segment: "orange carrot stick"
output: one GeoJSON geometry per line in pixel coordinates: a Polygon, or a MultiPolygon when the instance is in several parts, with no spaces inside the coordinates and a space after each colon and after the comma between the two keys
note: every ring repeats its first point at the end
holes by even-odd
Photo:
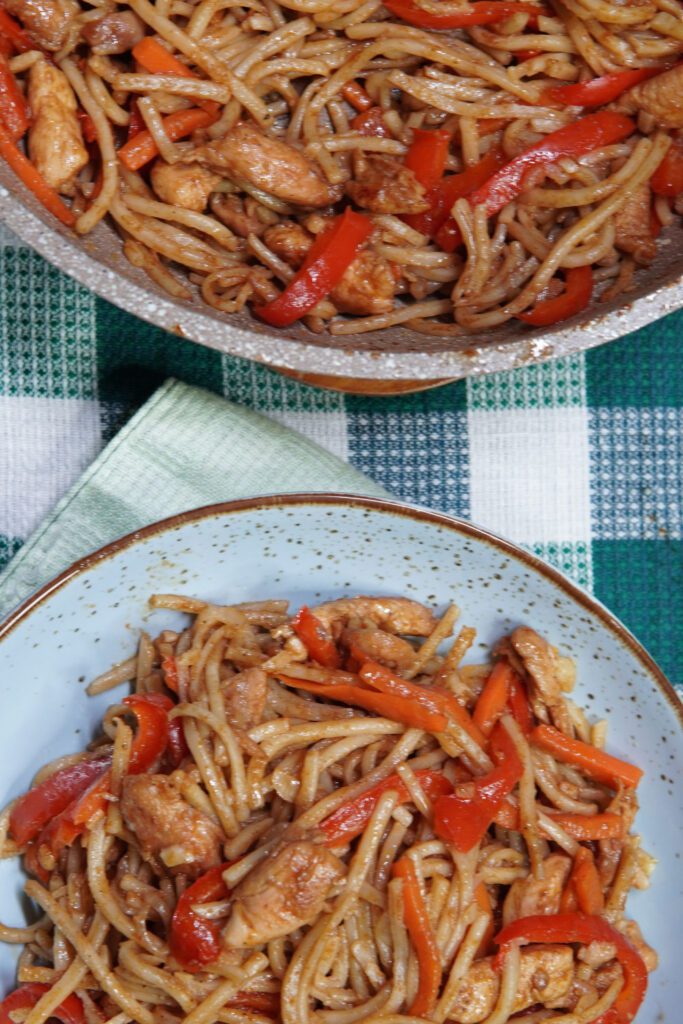
{"type": "Polygon", "coordinates": [[[571,836],[580,841],[598,840],[612,838],[623,838],[625,833],[624,822],[620,815],[610,812],[587,815],[567,813],[553,814],[552,819],[571,836]]]}
{"type": "MultiPolygon", "coordinates": [[[[176,141],[189,135],[198,129],[207,127],[217,121],[217,115],[204,109],[192,108],[174,112],[163,119],[162,123],[167,136],[172,141],[176,141]]],[[[122,163],[130,170],[137,171],[158,155],[158,149],[153,137],[149,131],[145,130],[137,134],[126,142],[118,152],[118,156],[122,163]]]]}
{"type": "Polygon", "coordinates": [[[503,659],[496,663],[487,680],[477,702],[472,717],[473,722],[481,731],[485,737],[489,737],[497,721],[503,713],[508,702],[510,688],[513,672],[508,662],[503,659]]]}
{"type": "Polygon", "coordinates": [[[347,704],[355,705],[397,722],[430,732],[441,732],[445,730],[447,723],[445,716],[422,707],[414,702],[398,696],[375,692],[347,684],[331,685],[320,684],[301,680],[278,674],[279,679],[289,685],[308,692],[347,704]]]}
{"type": "Polygon", "coordinates": [[[362,112],[367,111],[373,104],[372,100],[365,89],[356,80],[351,80],[344,85],[341,90],[342,95],[357,111],[362,112]]]}
{"type": "Polygon", "coordinates": [[[408,1012],[411,1016],[430,1017],[435,1007],[442,976],[440,956],[413,863],[408,857],[403,857],[394,865],[393,874],[403,880],[404,921],[417,955],[419,970],[419,978],[418,991],[408,1012]]]}
{"type": "Polygon", "coordinates": [[[639,783],[644,771],[629,763],[605,753],[589,744],[567,737],[552,726],[542,724],[535,727],[529,736],[530,741],[548,751],[559,761],[579,767],[590,778],[614,788],[621,784],[634,789],[639,783]]]}
{"type": "MultiPolygon", "coordinates": [[[[172,54],[152,36],[146,36],[133,48],[132,53],[137,62],[146,70],[152,74],[171,75],[200,79],[198,75],[172,54]]],[[[215,101],[209,100],[197,100],[200,107],[215,114],[219,108],[219,104],[215,101]]]]}
{"type": "Polygon", "coordinates": [[[384,693],[389,693],[408,700],[437,714],[450,718],[465,730],[477,744],[483,747],[487,741],[472,720],[466,709],[450,694],[442,690],[419,685],[401,678],[379,663],[368,661],[361,668],[359,674],[362,681],[384,693]]]}
{"type": "Polygon", "coordinates": [[[598,872],[594,862],[593,854],[587,847],[580,847],[575,856],[571,877],[577,900],[579,909],[587,914],[600,914],[604,910],[605,902],[598,872]]]}

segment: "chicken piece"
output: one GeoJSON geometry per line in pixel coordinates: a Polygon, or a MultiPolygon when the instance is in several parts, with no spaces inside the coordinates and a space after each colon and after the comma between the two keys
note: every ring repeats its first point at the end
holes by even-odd
{"type": "Polygon", "coordinates": [[[362,159],[357,167],[355,179],[347,183],[346,192],[358,206],[376,213],[391,214],[407,214],[424,212],[430,208],[425,189],[418,181],[413,171],[406,167],[397,159],[379,154],[369,154],[362,159]]]}
{"type": "Polygon", "coordinates": [[[683,65],[679,64],[675,67],[628,89],[618,100],[618,109],[626,113],[636,114],[642,111],[651,115],[659,127],[667,129],[683,128],[683,104],[680,99],[683,89],[683,65]]]}
{"type": "Polygon", "coordinates": [[[388,666],[394,669],[406,669],[413,665],[416,652],[409,642],[400,637],[380,629],[346,629],[342,635],[342,642],[355,655],[361,655],[366,660],[372,660],[388,666]]]}
{"type": "Polygon", "coordinates": [[[627,201],[617,212],[615,216],[616,237],[615,244],[620,250],[633,256],[637,264],[646,265],[654,259],[657,249],[656,242],[652,235],[650,223],[651,209],[651,190],[646,182],[631,195],[627,201]]]}
{"type": "Polygon", "coordinates": [[[369,621],[390,633],[408,636],[429,636],[436,627],[438,621],[428,609],[418,602],[407,598],[377,597],[358,596],[351,598],[343,598],[317,606],[312,610],[328,629],[334,631],[338,637],[345,624],[352,618],[369,621]]]}
{"type": "Polygon", "coordinates": [[[325,847],[302,839],[281,847],[254,868],[235,889],[232,912],[223,932],[223,945],[233,948],[251,948],[283,936],[312,921],[320,914],[333,887],[344,875],[343,863],[325,847]]]}
{"type": "Polygon", "coordinates": [[[64,46],[76,18],[81,13],[80,6],[75,0],[3,0],[2,8],[18,19],[29,34],[41,48],[51,51],[58,51],[64,46]]]}
{"type": "Polygon", "coordinates": [[[33,64],[30,71],[28,95],[33,117],[28,143],[30,158],[38,171],[49,185],[61,192],[68,194],[72,187],[76,176],[89,160],[88,154],[84,146],[77,114],[77,102],[72,89],[64,73],[43,58],[33,64]]]}
{"type": "Polygon", "coordinates": [[[557,656],[551,646],[530,627],[518,627],[512,634],[510,638],[513,649],[520,657],[531,680],[530,697],[533,709],[538,717],[544,718],[544,705],[548,706],[558,727],[566,730],[571,728],[562,697],[562,687],[557,662],[557,656]]]}
{"type": "Polygon", "coordinates": [[[657,969],[658,963],[658,955],[655,950],[647,944],[643,938],[639,925],[635,921],[628,919],[624,919],[618,926],[619,930],[623,933],[639,954],[643,960],[648,971],[651,972],[657,969]]]}
{"type": "Polygon", "coordinates": [[[236,195],[216,195],[211,198],[210,205],[211,210],[217,218],[239,236],[245,239],[249,234],[262,235],[267,228],[267,224],[260,219],[251,208],[254,204],[252,200],[248,199],[244,201],[236,195]]]}
{"type": "Polygon", "coordinates": [[[236,728],[246,730],[260,723],[264,712],[268,691],[268,683],[266,674],[262,669],[254,667],[246,669],[233,677],[225,683],[224,698],[227,718],[230,724],[236,728]]]}
{"type": "Polygon", "coordinates": [[[356,315],[372,315],[390,312],[394,305],[394,297],[400,275],[389,261],[368,248],[361,251],[345,272],[340,282],[331,292],[330,298],[339,311],[356,315]]]}
{"type": "Polygon", "coordinates": [[[326,182],[313,164],[305,155],[286,143],[267,135],[252,124],[240,123],[222,137],[197,148],[188,160],[197,162],[229,177],[237,184],[245,183],[288,203],[308,208],[321,208],[329,205],[339,199],[339,189],[334,189],[326,182]]]}
{"type": "Polygon", "coordinates": [[[159,774],[126,775],[122,785],[121,812],[127,828],[135,834],[145,857],[159,857],[169,869],[180,871],[189,875],[198,875],[221,861],[221,844],[223,837],[219,828],[210,818],[187,803],[175,785],[167,776],[159,774]]]}
{"type": "Polygon", "coordinates": [[[145,34],[145,26],[139,17],[132,11],[125,11],[115,10],[96,20],[85,23],[81,29],[81,34],[96,55],[119,55],[129,51],[142,40],[145,34]]]}
{"type": "Polygon", "coordinates": [[[158,197],[164,202],[174,206],[200,213],[205,210],[211,193],[217,187],[221,180],[220,176],[199,165],[169,164],[158,158],[152,167],[151,176],[151,184],[158,197]]]}
{"type": "Polygon", "coordinates": [[[290,266],[298,268],[307,254],[313,242],[313,236],[300,225],[293,221],[283,221],[266,229],[263,238],[267,246],[290,266]]]}
{"type": "MultiPolygon", "coordinates": [[[[330,294],[330,298],[339,311],[359,315],[371,315],[389,312],[393,307],[393,299],[396,291],[398,275],[390,262],[369,249],[363,249],[347,268],[341,280],[330,294]]],[[[269,248],[292,266],[299,267],[313,241],[313,237],[295,222],[285,222],[266,229],[264,239],[269,248]]]]}
{"type": "Polygon", "coordinates": [[[503,922],[505,926],[516,919],[534,915],[547,915],[559,912],[561,896],[572,866],[570,858],[561,854],[552,854],[543,861],[544,878],[537,878],[533,876],[513,882],[505,899],[503,910],[503,922]]]}
{"type": "MultiPolygon", "coordinates": [[[[571,947],[559,945],[538,945],[520,951],[520,974],[513,1013],[521,1011],[537,1003],[551,1003],[564,997],[571,986],[574,976],[573,952],[571,947]]],[[[448,1018],[461,1024],[478,1024],[489,1016],[495,1007],[499,995],[500,975],[492,966],[492,957],[474,961],[461,983],[455,1002],[449,1010],[448,1018]]]]}

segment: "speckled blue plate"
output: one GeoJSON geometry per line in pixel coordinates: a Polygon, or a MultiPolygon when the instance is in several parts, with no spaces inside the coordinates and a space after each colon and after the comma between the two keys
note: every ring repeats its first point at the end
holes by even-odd
{"type": "MultiPolygon", "coordinates": [[[[291,495],[236,502],[193,511],[141,530],[76,564],[19,608],[0,628],[0,804],[26,789],[36,768],[50,758],[81,748],[91,735],[112,694],[90,699],[83,693],[88,680],[134,651],[139,628],[154,633],[178,625],[181,615],[149,611],[146,601],[151,592],[180,592],[221,602],[288,596],[295,606],[355,593],[404,594],[439,607],[454,599],[462,609],[461,622],[477,628],[477,640],[468,660],[482,661],[494,641],[520,623],[530,624],[578,662],[577,700],[595,717],[609,717],[609,750],[637,762],[646,772],[639,791],[642,805],[638,823],[645,847],[660,860],[650,890],[632,896],[629,909],[661,956],[637,1024],[677,1024],[683,1017],[683,975],[679,963],[683,835],[683,721],[677,697],[648,655],[611,614],[555,571],[515,546],[463,521],[394,503],[348,496],[291,495]]],[[[21,875],[13,861],[0,863],[0,913],[6,924],[22,922],[21,875]]],[[[12,988],[16,955],[10,947],[0,947],[0,993],[12,988]]]]}

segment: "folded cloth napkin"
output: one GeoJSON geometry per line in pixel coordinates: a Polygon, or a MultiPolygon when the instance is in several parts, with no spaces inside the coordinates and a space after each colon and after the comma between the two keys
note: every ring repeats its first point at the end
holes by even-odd
{"type": "Polygon", "coordinates": [[[0,617],[8,612],[40,586],[75,561],[120,536],[168,516],[216,502],[275,493],[344,491],[386,498],[388,493],[349,465],[301,435],[265,417],[195,387],[169,379],[116,436],[12,560],[0,578],[0,617]]]}

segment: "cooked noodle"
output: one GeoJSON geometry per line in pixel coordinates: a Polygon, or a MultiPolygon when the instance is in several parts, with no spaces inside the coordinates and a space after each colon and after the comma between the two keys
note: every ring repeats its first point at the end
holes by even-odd
{"type": "Polygon", "coordinates": [[[637,769],[589,745],[604,736],[563,693],[574,683],[574,666],[528,627],[520,627],[496,646],[494,666],[460,664],[475,634],[467,627],[450,643],[459,611],[454,605],[438,619],[425,607],[405,598],[345,598],[290,617],[282,600],[223,606],[174,595],[155,595],[150,603],[195,616],[185,629],[141,637],[137,654],[94,680],[89,694],[131,681],[134,694],[107,710],[101,735],[85,753],[60,758],[38,772],[33,789],[4,812],[0,854],[25,857],[27,894],[46,915],[29,927],[0,925],[0,941],[22,944],[17,990],[3,1007],[36,1024],[69,1012],[68,1022],[281,1024],[416,1024],[420,1019],[440,1024],[508,1024],[552,1020],[560,1024],[586,1024],[611,1008],[620,1020],[622,1001],[656,964],[656,956],[624,913],[628,891],[646,886],[653,863],[630,830],[636,810],[637,769]],[[526,922],[596,921],[597,935],[525,934],[526,922]],[[543,730],[585,752],[577,762],[539,738],[543,730]],[[474,826],[473,809],[512,772],[505,789],[474,826]],[[506,940],[506,930],[517,927],[521,943],[506,940]],[[493,958],[501,928],[504,956],[493,958]],[[79,780],[60,803],[58,797],[77,775],[79,780]]]}

